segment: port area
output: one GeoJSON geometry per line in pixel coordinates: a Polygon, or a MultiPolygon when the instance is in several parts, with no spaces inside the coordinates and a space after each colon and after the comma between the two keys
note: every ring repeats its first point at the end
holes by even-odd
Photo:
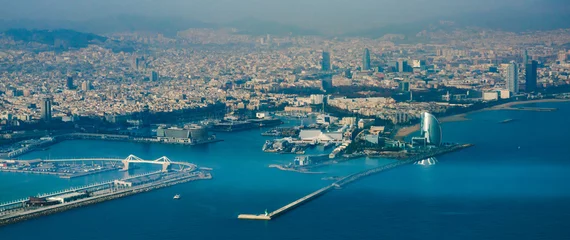
{"type": "Polygon", "coordinates": [[[180,171],[161,171],[138,175],[126,178],[109,181],[52,193],[43,194],[25,199],[18,200],[7,203],[0,204],[0,226],[11,224],[30,219],[60,212],[75,208],[89,205],[146,192],[161,188],[192,181],[201,180],[212,179],[211,173],[201,169],[190,168],[180,171]]]}
{"type": "Polygon", "coordinates": [[[435,150],[421,154],[416,155],[405,160],[401,160],[390,164],[356,173],[342,178],[329,185],[318,190],[292,202],[270,213],[262,214],[258,215],[254,214],[239,214],[237,219],[252,220],[263,220],[267,221],[272,220],[301,205],[313,200],[329,191],[336,189],[339,189],[362,178],[389,170],[401,166],[409,164],[413,164],[417,162],[451,152],[467,148],[473,146],[472,144],[456,144],[449,147],[443,148],[436,148],[435,150]]]}
{"type": "Polygon", "coordinates": [[[226,119],[222,121],[212,124],[209,129],[210,131],[219,132],[233,132],[240,131],[257,128],[274,127],[283,124],[282,120],[277,118],[267,117],[263,116],[259,118],[255,119],[240,120],[236,119],[226,119]]]}
{"type": "MultiPolygon", "coordinates": [[[[461,149],[467,145],[463,144],[449,144],[438,147],[415,149],[415,150],[396,152],[387,151],[383,152],[371,151],[367,150],[359,153],[345,154],[339,157],[331,158],[331,155],[312,155],[295,157],[292,162],[285,164],[272,164],[268,166],[271,168],[276,168],[283,171],[290,171],[309,174],[322,173],[314,170],[329,165],[336,164],[364,156],[372,158],[382,158],[395,159],[401,161],[405,161],[409,159],[414,159],[418,157],[437,155],[461,149]]],[[[427,157],[423,159],[430,158],[427,157]]]]}
{"type": "MultiPolygon", "coordinates": [[[[200,140],[185,138],[180,139],[169,137],[134,137],[127,135],[88,133],[69,133],[48,137],[43,137],[39,139],[30,139],[14,143],[8,146],[0,147],[0,157],[13,159],[30,152],[49,149],[49,147],[63,141],[74,140],[91,140],[114,141],[148,143],[170,144],[194,146],[219,142],[223,141],[223,139],[217,139],[214,135],[200,140]]],[[[177,131],[181,129],[173,129],[177,131]]]]}
{"type": "Polygon", "coordinates": [[[277,127],[268,130],[260,134],[263,136],[282,137],[294,137],[298,136],[300,131],[301,127],[277,127]]]}
{"type": "Polygon", "coordinates": [[[309,148],[314,148],[320,145],[322,145],[325,150],[334,147],[340,146],[343,142],[339,141],[333,141],[320,143],[315,141],[304,141],[296,139],[289,137],[284,137],[286,138],[271,140],[266,140],[266,141],[261,150],[268,153],[295,154],[303,155],[309,148]]]}
{"type": "Polygon", "coordinates": [[[120,162],[87,161],[80,162],[76,161],[64,162],[53,162],[41,160],[0,160],[0,172],[8,172],[19,173],[34,174],[55,175],[67,179],[87,176],[110,171],[118,171],[124,168],[124,165],[120,162]]]}

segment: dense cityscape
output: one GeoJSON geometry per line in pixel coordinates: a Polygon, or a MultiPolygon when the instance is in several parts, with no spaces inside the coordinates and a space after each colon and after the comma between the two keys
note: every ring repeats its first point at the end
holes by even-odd
{"type": "MultiPolygon", "coordinates": [[[[44,193],[0,204],[0,226],[6,225],[45,215],[197,180],[216,180],[218,170],[181,160],[172,160],[165,156],[152,160],[130,155],[126,158],[109,157],[46,159],[19,159],[31,153],[49,152],[51,147],[74,141],[140,144],[148,151],[150,145],[175,146],[184,149],[224,144],[239,146],[241,141],[253,142],[266,159],[287,154],[287,159],[264,163],[263,167],[273,171],[323,175],[327,168],[365,159],[368,168],[319,179],[332,182],[275,210],[259,214],[238,214],[238,219],[271,220],[330,191],[339,190],[359,179],[405,165],[433,166],[437,163],[436,157],[470,148],[475,144],[447,140],[442,123],[467,121],[467,114],[493,110],[513,110],[519,112],[557,112],[558,108],[547,106],[529,106],[520,104],[570,101],[570,29],[512,32],[486,28],[461,26],[452,21],[440,21],[414,35],[390,34],[377,38],[299,34],[248,34],[233,28],[193,28],[178,32],[175,36],[149,32],[125,31],[100,35],[64,29],[52,30],[11,29],[0,34],[0,173],[53,175],[65,179],[100,176],[105,173],[124,172],[128,175],[50,193],[44,193]],[[370,164],[371,159],[390,159],[386,164],[370,164]],[[154,171],[132,173],[140,168],[154,171]]],[[[502,118],[497,124],[511,123],[518,119],[502,118]]],[[[178,201],[182,195],[176,194],[173,199],[178,201]]]]}
{"type": "Polygon", "coordinates": [[[114,35],[109,38],[141,44],[142,48],[132,52],[115,52],[97,45],[62,51],[36,51],[43,47],[15,40],[8,36],[2,37],[2,107],[3,118],[7,126],[40,120],[43,101],[51,99],[53,117],[64,120],[111,115],[129,116],[146,108],[152,112],[168,112],[223,103],[227,106],[228,112],[242,110],[263,111],[274,108],[282,111],[284,106],[304,107],[311,104],[298,99],[299,94],[327,94],[332,106],[355,113],[389,119],[398,111],[408,114],[411,119],[419,117],[421,111],[443,112],[451,105],[520,97],[533,98],[546,91],[564,87],[570,82],[567,43],[570,39],[569,30],[517,34],[479,29],[467,29],[453,32],[425,31],[421,33],[426,42],[414,44],[396,44],[387,38],[373,40],[356,38],[330,39],[315,37],[286,37],[233,35],[226,30],[193,29],[173,40],[160,36],[114,35]],[[371,95],[386,98],[368,106],[362,103],[371,95]],[[351,103],[343,100],[345,92],[350,92],[351,103]]]}

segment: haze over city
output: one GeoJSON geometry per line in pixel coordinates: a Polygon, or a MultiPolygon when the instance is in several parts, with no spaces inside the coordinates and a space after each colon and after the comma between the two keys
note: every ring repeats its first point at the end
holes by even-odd
{"type": "Polygon", "coordinates": [[[563,19],[568,20],[567,12],[570,4],[563,0],[502,0],[498,1],[486,0],[477,1],[457,0],[414,0],[404,1],[382,0],[355,0],[351,1],[339,0],[213,0],[121,0],[117,1],[109,0],[54,0],[50,1],[36,0],[23,0],[19,1],[6,1],[0,10],[0,19],[11,20],[86,21],[117,17],[123,15],[164,19],[167,25],[171,21],[193,20],[222,25],[244,20],[269,21],[315,30],[325,33],[347,33],[390,25],[411,23],[420,24],[424,21],[449,20],[455,21],[468,25],[478,26],[483,25],[520,30],[527,28],[549,29],[552,23],[557,20],[556,27],[563,26],[563,19]]]}
{"type": "Polygon", "coordinates": [[[2,239],[112,240],[201,239],[271,240],[417,239],[506,240],[569,239],[570,199],[570,150],[568,146],[570,106],[570,7],[568,0],[351,0],[5,0],[0,5],[0,235],[2,239]]]}

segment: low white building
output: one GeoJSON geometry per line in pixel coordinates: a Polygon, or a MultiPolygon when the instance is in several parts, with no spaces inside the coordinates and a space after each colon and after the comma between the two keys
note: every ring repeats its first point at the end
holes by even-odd
{"type": "Polygon", "coordinates": [[[302,140],[300,141],[317,143],[324,142],[341,142],[343,139],[343,133],[341,132],[332,132],[324,133],[320,130],[301,130],[299,134],[299,138],[302,140]]]}
{"type": "Polygon", "coordinates": [[[498,100],[499,96],[498,92],[496,91],[493,91],[489,92],[484,92],[483,95],[483,100],[486,101],[494,101],[498,100]]]}

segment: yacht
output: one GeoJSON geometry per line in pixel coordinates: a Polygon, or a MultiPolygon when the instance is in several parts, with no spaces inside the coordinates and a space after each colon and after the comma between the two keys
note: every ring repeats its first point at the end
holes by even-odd
{"type": "Polygon", "coordinates": [[[178,194],[176,194],[173,198],[174,199],[176,199],[174,200],[180,199],[180,195],[178,194]]]}

